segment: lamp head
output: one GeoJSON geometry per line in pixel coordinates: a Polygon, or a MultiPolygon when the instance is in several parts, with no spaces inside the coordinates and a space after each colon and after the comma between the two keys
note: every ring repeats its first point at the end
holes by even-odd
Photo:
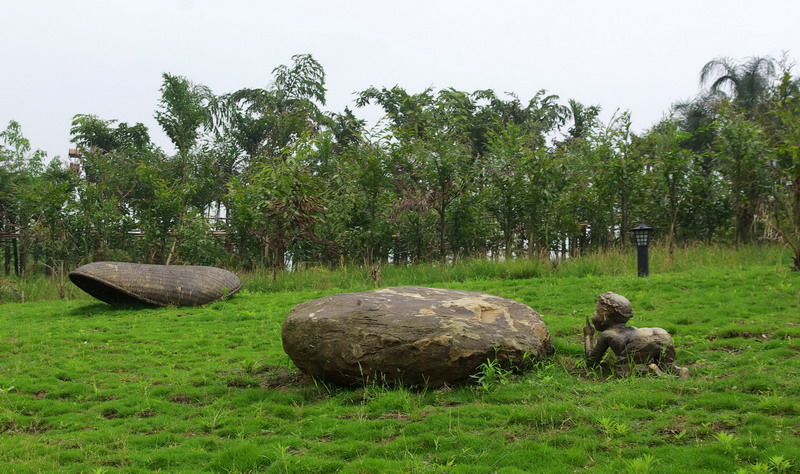
{"type": "Polygon", "coordinates": [[[641,223],[632,229],[631,230],[635,243],[640,247],[644,246],[644,247],[648,246],[650,241],[653,230],[653,228],[641,223]]]}

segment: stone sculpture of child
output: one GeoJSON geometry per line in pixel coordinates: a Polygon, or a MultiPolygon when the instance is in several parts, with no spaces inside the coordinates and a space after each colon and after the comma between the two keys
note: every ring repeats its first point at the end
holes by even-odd
{"type": "Polygon", "coordinates": [[[608,347],[618,356],[618,368],[623,370],[631,368],[628,364],[645,364],[648,371],[660,375],[667,371],[679,374],[682,379],[688,377],[688,370],[674,365],[675,351],[671,336],[663,328],[638,328],[626,325],[627,321],[634,315],[629,300],[623,296],[612,292],[607,292],[598,296],[596,308],[590,324],[588,317],[583,331],[587,365],[594,367],[599,365],[608,347]],[[596,345],[592,345],[595,329],[600,332],[596,345]]]}

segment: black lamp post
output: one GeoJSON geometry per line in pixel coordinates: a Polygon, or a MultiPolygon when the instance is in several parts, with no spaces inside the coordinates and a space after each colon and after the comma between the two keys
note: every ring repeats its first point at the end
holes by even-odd
{"type": "Polygon", "coordinates": [[[649,272],[649,259],[648,248],[653,230],[653,228],[640,223],[639,225],[631,229],[635,241],[637,246],[638,276],[641,277],[648,276],[649,272]]]}

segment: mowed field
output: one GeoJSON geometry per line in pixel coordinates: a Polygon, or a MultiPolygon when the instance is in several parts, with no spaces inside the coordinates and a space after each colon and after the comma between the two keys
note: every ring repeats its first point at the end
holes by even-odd
{"type": "MultiPolygon", "coordinates": [[[[332,293],[371,288],[367,282],[338,288],[308,279],[304,289],[264,289],[256,277],[233,299],[197,308],[117,309],[84,297],[0,304],[0,465],[4,471],[130,472],[134,471],[403,472],[800,472],[800,274],[788,271],[786,254],[775,250],[762,259],[732,253],[723,259],[685,253],[681,264],[654,263],[651,277],[637,278],[633,268],[598,275],[589,270],[553,272],[529,279],[524,272],[500,272],[490,279],[480,272],[450,281],[429,281],[428,286],[483,291],[522,301],[543,315],[556,345],[556,355],[519,374],[484,369],[480,384],[431,390],[373,384],[345,389],[302,377],[282,350],[280,331],[282,320],[295,304],[332,293]],[[614,377],[584,369],[580,333],[585,316],[592,313],[596,295],[608,290],[630,298],[635,314],[630,325],[663,327],[674,335],[679,365],[689,367],[692,378],[614,377]]],[[[420,284],[424,278],[395,278],[387,268],[383,284],[420,284]]]]}

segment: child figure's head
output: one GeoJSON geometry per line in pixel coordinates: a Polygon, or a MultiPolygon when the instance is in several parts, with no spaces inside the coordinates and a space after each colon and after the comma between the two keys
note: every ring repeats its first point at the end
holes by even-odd
{"type": "Polygon", "coordinates": [[[631,305],[628,299],[621,295],[611,292],[607,292],[597,296],[596,310],[592,318],[592,322],[597,330],[602,331],[613,325],[620,324],[625,324],[633,315],[631,305]]]}

